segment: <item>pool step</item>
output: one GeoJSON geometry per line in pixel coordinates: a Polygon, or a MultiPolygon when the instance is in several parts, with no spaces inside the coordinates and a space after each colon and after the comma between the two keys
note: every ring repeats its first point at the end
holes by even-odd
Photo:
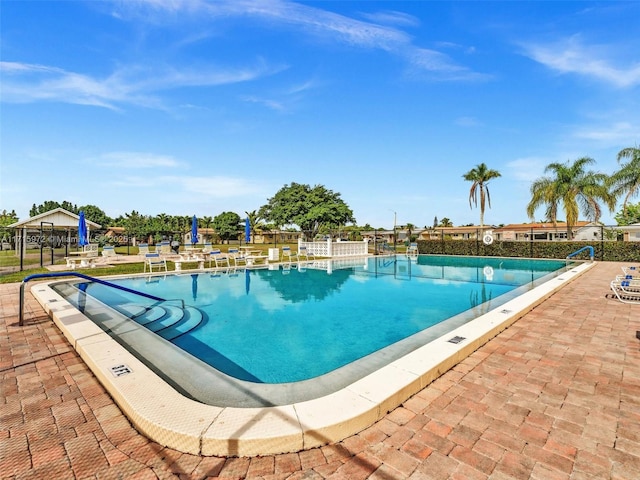
{"type": "Polygon", "coordinates": [[[174,339],[194,329],[200,325],[204,319],[204,314],[200,309],[190,306],[181,307],[166,304],[160,305],[155,305],[149,308],[136,304],[122,304],[117,306],[117,310],[152,331],[169,340],[174,339]]]}
{"type": "Polygon", "coordinates": [[[184,310],[185,315],[181,320],[170,327],[159,331],[157,333],[167,340],[172,340],[194,329],[200,325],[204,319],[204,313],[195,307],[187,306],[184,310]]]}
{"type": "Polygon", "coordinates": [[[162,308],[164,308],[166,313],[163,317],[152,322],[146,323],[148,324],[144,325],[152,331],[157,332],[161,330],[172,326],[177,323],[181,321],[185,315],[185,313],[183,309],[179,307],[170,305],[163,305],[162,308]]]}

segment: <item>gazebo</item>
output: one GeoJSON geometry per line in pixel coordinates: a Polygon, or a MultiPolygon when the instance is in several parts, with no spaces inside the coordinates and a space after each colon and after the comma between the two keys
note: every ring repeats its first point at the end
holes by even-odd
{"type": "MultiPolygon", "coordinates": [[[[49,244],[66,244],[67,247],[77,242],[77,235],[72,238],[72,232],[77,232],[79,224],[79,216],[60,207],[32,217],[22,221],[16,222],[7,227],[16,229],[16,255],[19,255],[20,250],[25,251],[28,245],[37,244],[41,246],[47,239],[49,244]],[[59,238],[55,239],[46,237],[53,235],[54,230],[66,232],[64,238],[59,238]],[[22,249],[17,248],[19,244],[22,244],[22,249]]],[[[87,237],[90,238],[90,229],[101,229],[101,225],[86,219],[87,231],[87,237]]]]}

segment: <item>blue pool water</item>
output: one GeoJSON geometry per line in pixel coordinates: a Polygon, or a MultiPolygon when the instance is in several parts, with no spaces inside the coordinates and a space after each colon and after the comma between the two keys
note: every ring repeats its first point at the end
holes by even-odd
{"type": "MultiPolygon", "coordinates": [[[[448,318],[470,311],[469,320],[521,294],[523,286],[532,287],[537,280],[565,271],[565,261],[466,257],[422,256],[413,259],[400,256],[362,259],[346,269],[334,263],[330,270],[313,268],[284,270],[257,269],[216,273],[189,273],[111,280],[114,283],[172,301],[178,299],[202,312],[202,320],[196,328],[171,338],[174,344],[228,375],[251,382],[266,383],[296,382],[320,376],[409,337],[448,318]]],[[[90,295],[113,306],[154,305],[153,301],[94,283],[75,283],[90,295]]]]}

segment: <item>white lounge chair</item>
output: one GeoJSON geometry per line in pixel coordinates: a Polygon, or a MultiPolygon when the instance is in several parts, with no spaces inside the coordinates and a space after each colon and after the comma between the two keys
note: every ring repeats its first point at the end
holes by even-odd
{"type": "Polygon", "coordinates": [[[162,257],[157,253],[145,253],[144,271],[146,273],[148,267],[151,274],[157,266],[159,271],[163,268],[165,272],[168,271],[167,266],[166,259],[162,257]]]}
{"type": "Polygon", "coordinates": [[[169,255],[172,253],[171,250],[171,243],[168,241],[164,241],[160,242],[160,251],[156,250],[156,252],[161,254],[164,255],[169,255]]]}
{"type": "Polygon", "coordinates": [[[149,250],[149,245],[146,243],[141,243],[139,244],[138,245],[138,253],[141,255],[145,255],[151,252],[149,250]]]}
{"type": "Polygon", "coordinates": [[[228,256],[223,254],[220,249],[212,249],[209,253],[209,267],[211,268],[212,264],[214,264],[216,268],[229,268],[229,260],[228,256]]]}
{"type": "Polygon", "coordinates": [[[309,252],[306,246],[300,246],[297,255],[299,260],[302,261],[304,257],[305,262],[306,261],[314,260],[315,256],[309,252]]]}
{"type": "Polygon", "coordinates": [[[228,248],[228,261],[233,264],[234,267],[246,267],[247,264],[245,256],[241,254],[237,248],[228,248]]]}
{"type": "Polygon", "coordinates": [[[636,304],[640,305],[640,281],[626,280],[620,280],[616,279],[610,283],[610,287],[616,297],[623,303],[636,304]]]}
{"type": "Polygon", "coordinates": [[[412,256],[418,255],[419,251],[418,250],[418,244],[414,242],[412,242],[407,248],[406,254],[409,255],[414,255],[412,256]]]}
{"type": "Polygon", "coordinates": [[[118,260],[120,257],[120,255],[116,253],[115,248],[114,246],[106,245],[103,248],[102,253],[101,253],[104,259],[109,260],[109,259],[118,260]]]}
{"type": "Polygon", "coordinates": [[[290,247],[288,246],[283,246],[282,249],[281,261],[290,264],[299,260],[299,256],[296,252],[292,252],[290,247]]]}

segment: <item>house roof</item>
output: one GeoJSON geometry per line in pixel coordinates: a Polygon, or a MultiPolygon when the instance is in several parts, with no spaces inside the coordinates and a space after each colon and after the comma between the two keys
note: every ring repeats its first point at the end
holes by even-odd
{"type": "MultiPolygon", "coordinates": [[[[510,224],[499,228],[493,229],[497,232],[510,231],[520,231],[543,230],[559,230],[566,229],[566,222],[562,222],[558,221],[554,226],[554,222],[540,222],[516,224],[510,224]]],[[[574,226],[574,228],[581,228],[595,224],[594,222],[586,221],[577,221],[574,226]]]]}
{"type": "Polygon", "coordinates": [[[479,230],[492,230],[496,227],[492,225],[483,225],[482,227],[479,225],[471,225],[469,226],[463,226],[441,227],[431,228],[427,229],[423,229],[421,233],[439,232],[450,233],[454,233],[475,232],[479,230]]]}
{"type": "MultiPolygon", "coordinates": [[[[52,223],[54,227],[70,229],[78,229],[79,216],[60,207],[57,208],[49,211],[9,225],[10,228],[40,228],[42,222],[52,223]]],[[[100,228],[101,225],[86,219],[87,227],[100,228]]]]}

